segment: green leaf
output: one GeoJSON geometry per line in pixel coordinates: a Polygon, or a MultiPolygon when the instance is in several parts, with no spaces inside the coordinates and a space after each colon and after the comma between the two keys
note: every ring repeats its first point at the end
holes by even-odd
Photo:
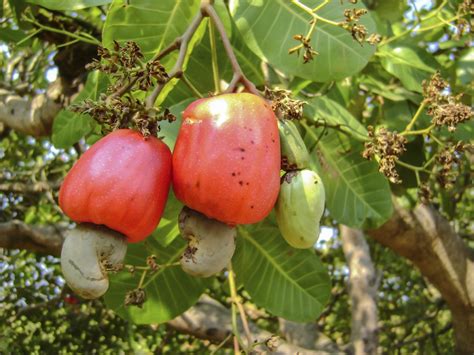
{"type": "MultiPolygon", "coordinates": [[[[137,287],[142,273],[136,270],[133,274],[126,271],[119,272],[111,277],[111,285],[105,296],[106,305],[124,318],[138,324],[163,323],[172,319],[179,315],[195,304],[208,285],[210,279],[201,279],[193,277],[187,274],[178,266],[163,267],[154,273],[148,274],[144,283],[144,288],[146,295],[146,301],[141,308],[134,306],[124,306],[125,294],[137,287]]],[[[140,266],[145,266],[146,257],[153,254],[157,257],[157,263],[161,265],[174,263],[178,261],[186,247],[185,241],[181,238],[177,238],[165,248],[157,241],[157,237],[149,237],[145,242],[137,244],[130,244],[125,261],[125,263],[140,266]]]]}
{"type": "MultiPolygon", "coordinates": [[[[264,60],[288,74],[297,76],[314,81],[322,82],[341,79],[359,72],[366,64],[375,51],[374,47],[368,44],[361,45],[354,40],[349,33],[340,27],[319,21],[312,37],[311,46],[320,53],[312,62],[304,64],[301,56],[289,55],[288,50],[298,44],[292,37],[297,34],[306,34],[309,28],[310,17],[300,9],[286,0],[236,0],[231,3],[231,13],[238,28],[254,53],[264,60]]],[[[317,12],[322,17],[337,22],[344,21],[343,11],[348,8],[354,8],[354,5],[333,1],[317,12]]],[[[367,27],[369,34],[375,31],[375,25],[369,13],[362,18],[361,23],[367,27]]],[[[311,7],[316,6],[320,1],[307,1],[306,4],[311,7]]],[[[356,8],[365,7],[360,2],[356,8]]]]}
{"type": "Polygon", "coordinates": [[[404,46],[397,46],[385,45],[387,46],[380,47],[379,54],[382,66],[391,74],[399,79],[406,88],[418,92],[422,93],[422,82],[435,73],[439,65],[427,52],[419,48],[404,46]]]}
{"type": "Polygon", "coordinates": [[[474,48],[469,48],[471,49],[466,50],[456,63],[456,76],[460,84],[467,86],[471,85],[471,92],[474,88],[473,82],[474,74],[474,48]]]}
{"type": "Polygon", "coordinates": [[[307,105],[305,105],[305,116],[314,121],[321,120],[325,120],[328,124],[345,126],[361,136],[367,136],[367,131],[363,125],[357,120],[342,106],[338,103],[326,97],[322,96],[313,98],[307,101],[307,105]]]}
{"type": "Polygon", "coordinates": [[[374,93],[390,100],[395,101],[404,101],[409,100],[414,103],[419,104],[422,99],[421,95],[414,92],[408,90],[403,87],[398,83],[390,83],[382,81],[377,78],[373,75],[362,75],[359,81],[362,89],[369,90],[374,93]]]}
{"type": "MultiPolygon", "coordinates": [[[[178,37],[182,35],[199,9],[200,2],[197,0],[177,1],[173,0],[135,0],[127,3],[122,0],[114,0],[108,12],[103,31],[103,42],[106,47],[112,46],[114,40],[119,42],[134,41],[139,45],[146,60],[150,59],[161,50],[171,43],[178,37]]],[[[176,59],[176,52],[166,58],[176,59]]],[[[162,62],[170,64],[170,59],[162,62]]],[[[201,31],[201,36],[205,31],[201,31]]]]}
{"type": "Polygon", "coordinates": [[[171,188],[169,194],[166,204],[164,212],[158,226],[152,234],[158,241],[163,247],[165,247],[172,243],[179,234],[180,234],[178,226],[178,216],[183,206],[181,202],[177,200],[171,188]]]}
{"type": "MultiPolygon", "coordinates": [[[[89,115],[82,115],[66,110],[61,110],[56,117],[53,124],[52,142],[56,148],[67,148],[71,146],[93,130],[95,123],[89,115]]],[[[73,104],[77,104],[87,99],[97,100],[100,94],[106,90],[109,80],[104,74],[95,71],[90,73],[85,86],[79,95],[74,99],[73,104]]]]}
{"type": "Polygon", "coordinates": [[[76,0],[72,1],[68,0],[27,0],[28,3],[39,5],[51,10],[58,10],[63,11],[67,10],[71,11],[78,10],[90,7],[99,6],[107,4],[113,1],[111,0],[76,0]]]}
{"type": "MultiPolygon", "coordinates": [[[[7,28],[1,28],[0,31],[0,40],[10,43],[16,43],[26,38],[28,36],[27,35],[24,31],[7,28]]],[[[22,46],[23,46],[27,45],[31,43],[30,39],[23,41],[22,46]]]]}
{"type": "MultiPolygon", "coordinates": [[[[360,143],[353,143],[345,136],[330,129],[328,134],[323,136],[318,145],[316,154],[321,162],[318,171],[323,181],[326,192],[326,205],[332,217],[338,222],[354,228],[377,228],[391,217],[392,211],[391,193],[388,181],[378,170],[377,163],[363,159],[360,148],[360,143]]],[[[315,140],[318,134],[311,129],[310,134],[315,140]]]]}
{"type": "MultiPolygon", "coordinates": [[[[149,60],[183,34],[199,10],[200,1],[196,0],[181,1],[169,0],[156,1],[152,0],[138,0],[125,4],[123,0],[114,0],[108,12],[103,31],[103,42],[106,47],[111,47],[114,40],[120,43],[134,41],[139,45],[146,60],[149,60]]],[[[202,39],[207,27],[207,19],[205,19],[198,28],[188,45],[187,55],[182,68],[186,69],[190,55],[195,45],[202,39]]],[[[161,104],[179,80],[173,79],[165,86],[157,100],[157,104],[161,104]]],[[[177,53],[173,52],[160,61],[169,72],[177,60],[177,53]]]]}
{"type": "Polygon", "coordinates": [[[245,289],[257,305],[264,308],[273,314],[289,320],[301,322],[310,321],[316,319],[322,311],[329,298],[331,285],[327,270],[313,251],[295,249],[289,246],[279,233],[278,229],[274,223],[269,226],[267,222],[256,226],[240,227],[236,252],[233,258],[233,265],[238,281],[243,283],[245,289]]]}

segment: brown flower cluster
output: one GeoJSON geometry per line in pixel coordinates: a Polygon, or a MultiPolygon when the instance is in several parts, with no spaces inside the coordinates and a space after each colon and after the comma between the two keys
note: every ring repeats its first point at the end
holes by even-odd
{"type": "Polygon", "coordinates": [[[144,56],[136,43],[132,41],[126,42],[122,47],[118,42],[114,41],[114,45],[112,50],[99,46],[98,53],[100,60],[95,59],[85,67],[89,70],[97,70],[109,74],[114,80],[114,84],[108,88],[109,93],[117,91],[122,87],[133,83],[133,88],[147,91],[153,84],[153,79],[160,83],[164,83],[169,79],[165,69],[157,59],[146,63],[141,62],[144,56]]]}
{"type": "Polygon", "coordinates": [[[108,98],[102,94],[98,101],[86,100],[79,104],[73,105],[69,108],[74,112],[91,115],[102,126],[104,133],[112,131],[120,128],[133,127],[140,131],[144,136],[155,135],[159,132],[159,126],[158,122],[163,121],[167,121],[171,122],[176,120],[176,117],[170,113],[166,108],[161,115],[158,108],[150,109],[146,108],[142,101],[132,98],[128,96],[124,97],[116,97],[108,98]]]}
{"type": "Polygon", "coordinates": [[[368,33],[367,28],[363,25],[359,23],[361,17],[367,13],[367,10],[362,8],[358,9],[354,8],[352,9],[346,9],[344,12],[345,21],[340,23],[340,26],[351,34],[354,40],[355,40],[362,45],[365,41],[373,45],[379,43],[381,39],[381,36],[377,34],[372,34],[367,38],[368,33]]]}
{"type": "Polygon", "coordinates": [[[272,109],[279,118],[283,118],[291,120],[297,120],[302,118],[303,114],[303,109],[305,102],[300,100],[292,99],[291,96],[291,91],[280,89],[275,89],[273,90],[266,87],[264,93],[265,97],[272,102],[272,109]]]}
{"type": "Polygon", "coordinates": [[[376,131],[372,126],[368,126],[368,133],[371,140],[365,144],[365,149],[363,152],[363,157],[370,160],[372,157],[377,156],[379,165],[379,171],[385,175],[391,183],[400,183],[402,182],[396,169],[396,162],[401,155],[406,151],[405,144],[407,143],[406,138],[395,132],[388,131],[386,128],[382,127],[376,131]]]}
{"type": "Polygon", "coordinates": [[[457,12],[458,16],[462,16],[464,17],[459,17],[456,21],[457,32],[454,37],[456,39],[460,39],[463,35],[474,32],[474,19],[470,15],[474,13],[474,0],[465,0],[459,4],[458,10],[457,12]],[[470,20],[466,19],[465,16],[470,16],[470,20]]]}
{"type": "Polygon", "coordinates": [[[296,46],[289,49],[288,53],[291,54],[295,53],[299,56],[301,50],[303,50],[303,63],[307,63],[313,60],[315,56],[319,55],[319,53],[312,48],[311,43],[310,44],[311,38],[309,37],[305,37],[304,35],[298,34],[299,35],[294,35],[293,38],[294,39],[300,42],[300,44],[296,46]]]}
{"type": "Polygon", "coordinates": [[[441,76],[437,71],[429,81],[423,81],[423,93],[425,100],[429,105],[427,112],[432,118],[432,122],[437,126],[447,126],[449,131],[454,131],[457,125],[470,119],[473,114],[470,107],[461,103],[462,94],[456,96],[449,92],[449,85],[441,76]]]}
{"type": "Polygon", "coordinates": [[[142,288],[138,288],[133,290],[126,293],[124,302],[126,307],[132,305],[137,306],[141,309],[143,305],[146,300],[146,294],[144,289],[142,288]]]}
{"type": "Polygon", "coordinates": [[[461,162],[461,157],[464,151],[470,148],[472,146],[470,144],[466,144],[462,142],[456,142],[458,143],[449,145],[442,150],[438,155],[436,160],[439,167],[436,177],[438,182],[443,188],[447,189],[451,189],[454,185],[459,174],[459,169],[461,162]]]}

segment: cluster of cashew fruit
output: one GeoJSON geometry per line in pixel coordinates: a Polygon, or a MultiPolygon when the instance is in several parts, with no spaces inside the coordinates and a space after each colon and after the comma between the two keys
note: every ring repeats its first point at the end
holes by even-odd
{"type": "Polygon", "coordinates": [[[200,277],[208,277],[222,271],[229,264],[235,249],[236,225],[249,224],[263,220],[275,206],[278,224],[285,239],[293,246],[299,248],[312,247],[319,234],[319,222],[324,206],[324,191],[320,178],[313,172],[306,169],[309,159],[304,143],[292,122],[279,122],[270,106],[264,99],[249,93],[220,95],[195,101],[187,107],[182,116],[182,122],[173,153],[162,141],[155,137],[143,137],[141,133],[127,129],[118,130],[104,137],[83,154],[68,174],[60,189],[59,202],[64,213],[77,223],[77,227],[69,231],[62,249],[61,262],[64,277],[71,289],[84,298],[99,298],[108,288],[107,270],[123,263],[128,243],[140,242],[150,235],[157,226],[163,213],[171,183],[176,196],[185,206],[178,217],[179,231],[188,244],[180,260],[182,269],[189,274],[200,277]],[[292,167],[283,178],[280,187],[280,170],[282,153],[292,167]]]}

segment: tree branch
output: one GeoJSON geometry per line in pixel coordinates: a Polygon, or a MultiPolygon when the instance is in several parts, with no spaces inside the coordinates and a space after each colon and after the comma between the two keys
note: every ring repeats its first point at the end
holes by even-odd
{"type": "Polygon", "coordinates": [[[62,97],[64,90],[64,82],[60,79],[55,80],[44,94],[39,94],[32,98],[22,97],[15,93],[10,91],[0,89],[0,122],[16,131],[33,136],[42,136],[47,135],[51,132],[52,123],[56,115],[62,109],[62,97]]]}
{"type": "Polygon", "coordinates": [[[378,343],[378,316],[376,299],[377,297],[376,273],[370,255],[369,248],[362,232],[343,225],[341,225],[340,232],[344,254],[350,271],[349,280],[349,292],[351,300],[352,321],[351,330],[351,337],[355,355],[364,354],[376,354],[378,343]]]}
{"type": "Polygon", "coordinates": [[[8,222],[0,223],[0,248],[9,249],[26,249],[37,253],[48,254],[59,256],[64,238],[63,233],[66,229],[66,227],[61,225],[51,226],[31,226],[17,220],[13,220],[8,222]]]}
{"type": "Polygon", "coordinates": [[[369,235],[379,242],[411,261],[432,284],[438,289],[452,311],[457,351],[461,354],[474,352],[474,291],[474,253],[455,232],[447,221],[432,207],[424,205],[419,205],[412,211],[407,210],[395,203],[395,213],[389,221],[377,229],[368,231],[369,235]]]}
{"type": "MultiPolygon", "coordinates": [[[[210,340],[216,344],[228,339],[226,346],[233,346],[232,338],[228,336],[232,334],[231,319],[231,315],[230,311],[218,302],[207,296],[203,296],[197,304],[180,316],[168,322],[168,325],[180,332],[192,335],[198,338],[210,340]]],[[[280,339],[278,349],[272,354],[326,354],[326,351],[311,350],[294,345],[280,339]]],[[[258,353],[263,352],[269,352],[269,349],[263,344],[272,337],[271,333],[260,329],[255,324],[250,322],[249,327],[256,342],[261,344],[254,348],[258,353]]],[[[245,332],[239,319],[238,324],[241,333],[245,332]]]]}

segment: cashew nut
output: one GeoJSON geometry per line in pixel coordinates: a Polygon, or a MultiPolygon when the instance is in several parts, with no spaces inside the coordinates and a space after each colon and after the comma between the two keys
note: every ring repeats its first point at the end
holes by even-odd
{"type": "Polygon", "coordinates": [[[191,275],[201,277],[208,277],[221,271],[227,266],[231,259],[235,250],[235,245],[236,229],[216,220],[210,219],[200,213],[186,207],[184,207],[179,216],[179,228],[182,236],[188,241],[188,245],[180,260],[182,268],[185,272],[191,275]]]}
{"type": "Polygon", "coordinates": [[[61,264],[63,275],[67,283],[73,291],[82,297],[88,299],[93,299],[101,297],[108,290],[109,284],[106,268],[116,266],[122,263],[125,257],[127,246],[125,237],[118,233],[107,228],[90,224],[79,224],[73,229],[68,231],[62,248],[61,257],[61,264]]]}

